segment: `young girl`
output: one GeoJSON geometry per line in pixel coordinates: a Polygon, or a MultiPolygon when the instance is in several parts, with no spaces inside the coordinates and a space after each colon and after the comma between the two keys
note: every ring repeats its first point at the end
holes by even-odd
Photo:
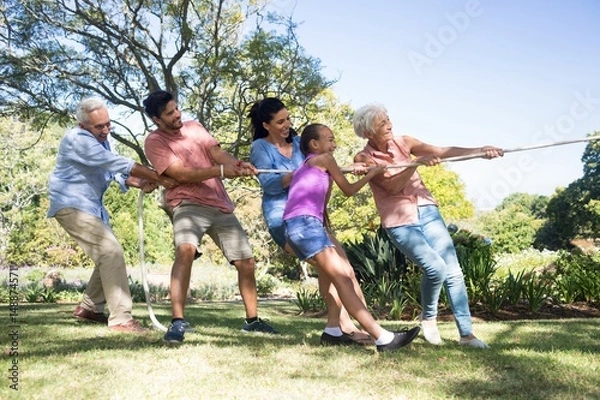
{"type": "MultiPolygon", "coordinates": [[[[333,133],[327,126],[320,124],[310,124],[303,130],[300,141],[300,147],[306,158],[300,167],[295,171],[290,184],[288,199],[283,216],[288,244],[301,260],[311,259],[316,265],[320,274],[325,274],[333,282],[346,309],[376,341],[377,351],[389,351],[398,349],[408,344],[418,335],[420,328],[416,327],[405,331],[391,332],[384,329],[376,322],[356,293],[353,281],[347,272],[347,261],[340,256],[328,236],[324,226],[326,207],[332,189],[331,180],[335,181],[346,196],[352,196],[371,179],[384,170],[383,166],[372,167],[359,181],[351,183],[345,178],[332,154],[336,147],[333,133]]],[[[355,167],[355,172],[364,174],[367,170],[363,167],[355,167]]]]}

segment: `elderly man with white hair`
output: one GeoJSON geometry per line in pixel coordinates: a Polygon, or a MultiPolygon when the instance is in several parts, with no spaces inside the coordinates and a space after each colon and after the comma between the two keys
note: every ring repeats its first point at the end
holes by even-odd
{"type": "Polygon", "coordinates": [[[178,183],[170,178],[160,176],[154,171],[132,160],[116,154],[112,151],[108,138],[111,126],[108,110],[104,102],[97,98],[86,98],[79,103],[76,113],[78,125],[66,133],[60,142],[55,169],[49,178],[49,190],[50,206],[47,217],[54,217],[65,230],[94,262],[95,266],[81,302],[72,315],[82,321],[107,324],[109,329],[120,332],[141,333],[147,331],[132,316],[132,300],[129,287],[123,250],[109,225],[108,213],[102,202],[103,195],[113,180],[119,184],[123,193],[130,187],[137,187],[147,193],[153,191],[160,184],[166,187],[173,187],[178,183]],[[103,313],[106,304],[110,312],[109,318],[103,313]]]}

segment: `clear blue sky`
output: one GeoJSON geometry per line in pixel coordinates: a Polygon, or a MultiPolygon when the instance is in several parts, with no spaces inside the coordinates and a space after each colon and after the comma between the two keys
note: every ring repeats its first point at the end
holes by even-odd
{"type": "MultiPolygon", "coordinates": [[[[489,144],[508,149],[585,137],[589,133],[600,130],[600,1],[591,0],[417,1],[371,0],[274,0],[273,7],[294,17],[301,24],[297,33],[301,44],[309,54],[321,59],[326,77],[339,79],[333,88],[340,100],[356,108],[371,102],[383,103],[388,109],[396,135],[408,134],[435,145],[479,146],[489,144]]],[[[582,175],[581,156],[585,143],[508,154],[501,160],[477,160],[446,164],[459,174],[466,187],[468,197],[480,209],[494,207],[507,195],[516,192],[551,195],[557,187],[564,187],[582,175]]]]}

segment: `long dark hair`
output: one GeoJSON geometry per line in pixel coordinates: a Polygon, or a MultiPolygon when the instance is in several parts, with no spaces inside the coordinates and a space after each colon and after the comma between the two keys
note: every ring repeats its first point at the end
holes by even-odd
{"type": "MultiPolygon", "coordinates": [[[[251,129],[253,133],[253,141],[268,136],[268,131],[264,128],[263,123],[269,123],[277,113],[286,107],[282,101],[277,98],[269,97],[256,102],[252,105],[248,115],[251,121],[251,129]]],[[[293,141],[293,137],[297,135],[296,131],[290,128],[290,133],[286,139],[286,142],[290,143],[293,141]]]]}
{"type": "Polygon", "coordinates": [[[303,130],[300,139],[300,149],[305,156],[308,156],[310,153],[310,149],[309,145],[311,140],[319,140],[322,128],[326,127],[326,125],[318,123],[314,123],[306,126],[303,130]]]}

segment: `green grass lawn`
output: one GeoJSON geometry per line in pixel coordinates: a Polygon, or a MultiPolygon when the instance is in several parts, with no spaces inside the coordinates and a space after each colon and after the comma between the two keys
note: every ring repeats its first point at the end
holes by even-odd
{"type": "MultiPolygon", "coordinates": [[[[260,301],[260,315],[269,319],[282,335],[246,334],[240,332],[243,322],[243,306],[238,302],[201,303],[188,306],[186,316],[198,331],[187,335],[184,344],[176,348],[163,346],[158,330],[142,336],[115,333],[102,326],[79,323],[70,316],[75,304],[19,304],[18,393],[10,388],[9,370],[15,358],[8,353],[10,346],[9,307],[3,307],[1,341],[3,349],[1,399],[379,399],[585,399],[600,398],[600,319],[481,322],[475,325],[477,335],[493,346],[489,351],[458,347],[454,323],[440,323],[440,331],[445,341],[442,347],[433,347],[419,337],[408,347],[394,353],[378,354],[374,347],[328,348],[318,345],[324,319],[298,317],[296,307],[289,301],[260,301]]],[[[166,325],[170,314],[168,304],[155,305],[156,316],[166,325]]],[[[145,304],[136,304],[134,314],[145,323],[150,324],[145,304]]],[[[410,322],[382,323],[390,329],[415,325],[410,322]]]]}

